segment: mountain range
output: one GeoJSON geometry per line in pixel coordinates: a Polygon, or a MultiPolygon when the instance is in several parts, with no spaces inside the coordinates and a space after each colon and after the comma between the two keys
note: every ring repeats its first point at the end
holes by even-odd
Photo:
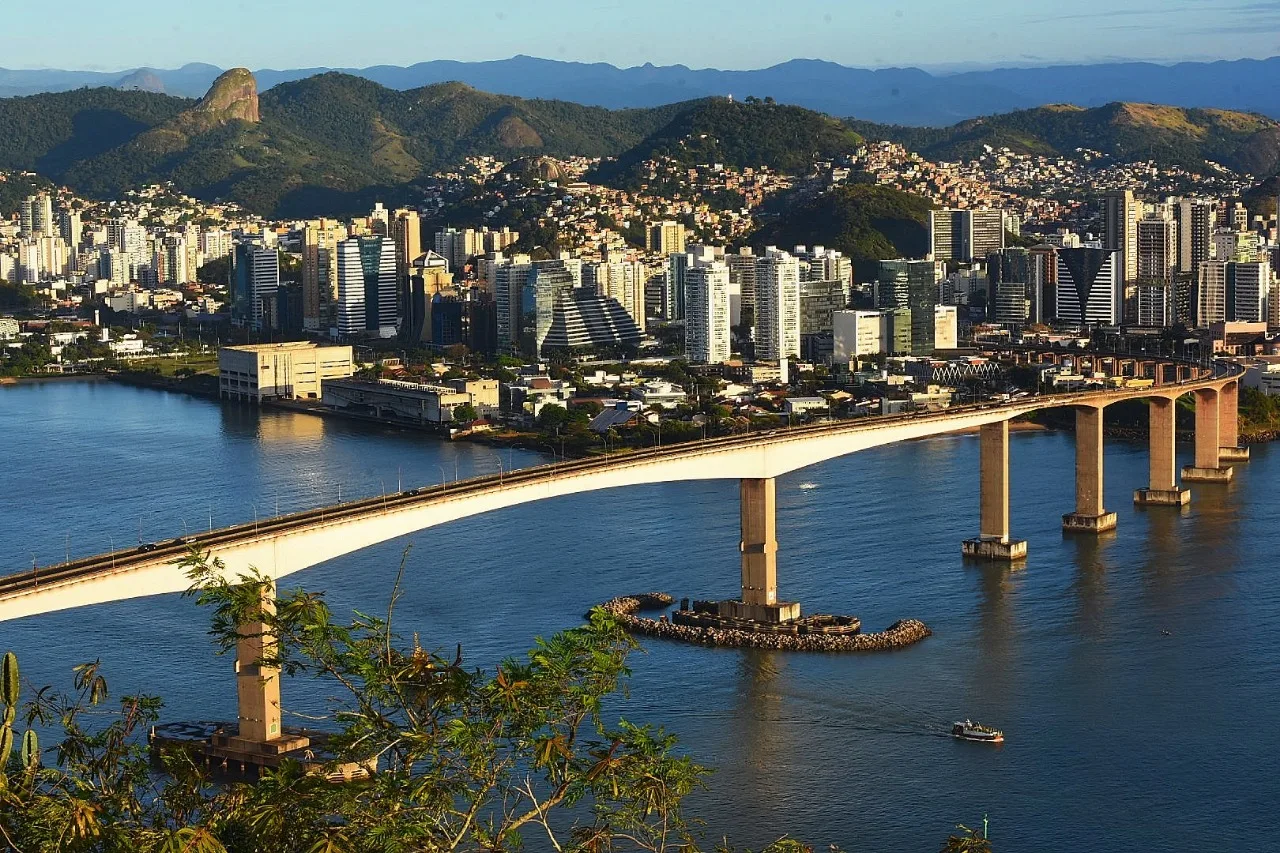
{"type": "MultiPolygon", "coordinates": [[[[383,65],[357,69],[315,68],[255,71],[255,77],[263,90],[333,70],[370,80],[391,89],[408,90],[443,82],[461,82],[482,90],[526,98],[564,100],[614,109],[650,107],[713,96],[766,97],[833,115],[898,125],[943,126],[972,118],[1056,103],[1071,103],[1087,107],[1126,101],[1257,112],[1280,119],[1280,57],[1166,65],[1136,62],[1030,68],[1006,68],[950,74],[932,74],[916,68],[859,69],[819,60],[797,59],[765,69],[738,71],[648,65],[622,69],[605,63],[576,63],[519,56],[504,60],[477,62],[431,60],[406,67],[383,65]]],[[[199,98],[223,70],[208,64],[189,64],[177,69],[141,68],[118,72],[0,69],[0,97],[106,86],[199,98]]]]}
{"type": "MultiPolygon", "coordinates": [[[[282,218],[346,214],[368,209],[376,199],[395,206],[421,197],[416,182],[474,155],[492,155],[506,162],[543,156],[605,158],[588,179],[624,188],[641,184],[638,164],[661,155],[685,165],[714,162],[733,167],[766,167],[791,174],[807,173],[815,161],[836,159],[857,149],[864,137],[896,139],[930,157],[952,159],[972,154],[986,144],[1036,153],[1070,153],[1079,146],[1094,147],[1123,160],[1154,160],[1196,167],[1208,159],[1263,177],[1280,172],[1280,122],[1256,114],[1128,103],[1092,108],[1059,105],[972,120],[942,130],[844,120],[771,100],[708,98],[654,107],[612,110],[568,102],[490,94],[455,81],[399,91],[356,76],[330,72],[283,84],[261,93],[251,72],[235,68],[220,75],[200,101],[147,91],[97,88],[0,99],[0,169],[34,172],[92,197],[112,198],[129,189],[164,180],[199,198],[235,200],[253,211],[282,218]]],[[[865,223],[841,212],[854,243],[865,223]]]]}

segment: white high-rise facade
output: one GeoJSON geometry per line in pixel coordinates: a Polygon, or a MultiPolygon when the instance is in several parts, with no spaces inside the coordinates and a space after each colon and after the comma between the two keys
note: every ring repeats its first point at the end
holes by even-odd
{"type": "Polygon", "coordinates": [[[1241,322],[1266,322],[1268,318],[1268,302],[1270,294],[1272,278],[1271,266],[1269,260],[1249,262],[1237,262],[1228,264],[1228,290],[1233,299],[1231,319],[1241,322]]]}
{"type": "Polygon", "coordinates": [[[772,361],[798,357],[800,350],[800,271],[799,260],[788,253],[769,246],[757,264],[755,341],[756,359],[772,361]]]}
{"type": "Polygon", "coordinates": [[[725,262],[713,259],[695,258],[693,264],[685,272],[686,311],[685,315],[686,357],[693,363],[724,363],[731,357],[731,318],[729,268],[725,262]]]}
{"type": "Polygon", "coordinates": [[[1167,218],[1159,215],[1140,220],[1137,225],[1137,278],[1141,280],[1166,282],[1172,280],[1172,275],[1178,264],[1177,241],[1177,227],[1171,216],[1167,218]]]}
{"type": "Polygon", "coordinates": [[[337,326],[340,335],[345,336],[367,333],[386,338],[396,334],[397,300],[395,245],[389,237],[349,238],[337,244],[338,293],[337,326]]]}

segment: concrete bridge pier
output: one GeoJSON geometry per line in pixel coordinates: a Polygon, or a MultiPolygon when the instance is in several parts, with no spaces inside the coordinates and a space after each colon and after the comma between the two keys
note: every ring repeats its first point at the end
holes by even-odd
{"type": "Polygon", "coordinates": [[[1195,391],[1195,465],[1184,467],[1182,473],[1183,481],[1194,482],[1227,483],[1233,478],[1234,468],[1222,465],[1221,454],[1222,445],[1220,412],[1221,396],[1215,388],[1203,388],[1195,391]]]}
{"type": "Polygon", "coordinates": [[[965,556],[997,561],[1012,562],[1026,558],[1028,549],[1026,540],[1013,540],[1010,535],[1009,504],[1010,487],[1009,470],[1009,421],[983,425],[980,432],[980,534],[978,538],[965,540],[962,544],[962,552],[965,556]]]}
{"type": "MultiPolygon", "coordinates": [[[[292,750],[306,748],[310,742],[306,736],[286,735],[282,728],[280,668],[262,662],[277,655],[277,641],[264,621],[254,621],[238,627],[240,637],[236,649],[236,673],[238,706],[237,733],[226,732],[214,736],[213,745],[222,757],[259,767],[265,763],[259,756],[277,757],[292,750]]],[[[265,616],[274,613],[276,588],[274,582],[264,586],[261,592],[261,613],[265,616]]]]}
{"type": "Polygon", "coordinates": [[[1063,530],[1069,532],[1100,533],[1115,529],[1117,525],[1117,513],[1105,511],[1103,504],[1104,447],[1103,432],[1103,411],[1101,407],[1081,406],[1076,408],[1076,511],[1063,516],[1063,530]]]}
{"type": "Polygon", "coordinates": [[[1219,456],[1220,464],[1228,465],[1250,461],[1250,448],[1240,446],[1238,421],[1239,395],[1239,382],[1231,382],[1223,386],[1220,395],[1220,410],[1219,415],[1221,448],[1219,456]]]}
{"type": "Polygon", "coordinates": [[[776,482],[774,478],[752,478],[740,480],[741,568],[741,601],[721,601],[717,607],[720,616],[774,624],[792,621],[800,617],[800,603],[779,601],[777,595],[776,482]]]}
{"type": "Polygon", "coordinates": [[[1181,488],[1177,481],[1176,448],[1176,400],[1164,397],[1154,397],[1149,400],[1150,481],[1149,488],[1134,491],[1135,504],[1145,505],[1183,506],[1190,502],[1191,491],[1181,488]]]}

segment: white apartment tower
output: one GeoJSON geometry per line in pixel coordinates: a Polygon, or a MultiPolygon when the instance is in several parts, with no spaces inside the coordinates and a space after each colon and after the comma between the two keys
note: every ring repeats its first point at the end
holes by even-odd
{"type": "Polygon", "coordinates": [[[686,356],[690,362],[715,364],[727,362],[731,355],[730,276],[727,263],[713,258],[695,256],[693,264],[685,271],[686,312],[685,316],[686,356]]]}
{"type": "Polygon", "coordinates": [[[800,350],[800,269],[798,259],[775,247],[769,247],[757,263],[755,342],[757,359],[771,361],[798,357],[800,350]]]}

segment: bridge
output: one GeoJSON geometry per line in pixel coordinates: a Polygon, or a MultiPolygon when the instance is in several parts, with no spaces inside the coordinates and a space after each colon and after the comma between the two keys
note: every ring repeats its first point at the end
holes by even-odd
{"type": "MultiPolygon", "coordinates": [[[[721,603],[723,617],[775,624],[798,619],[800,604],[779,599],[775,513],[776,477],[820,462],[888,444],[963,431],[980,433],[980,530],[961,545],[964,555],[1014,563],[1028,556],[1027,541],[1014,538],[1010,529],[1009,423],[1014,419],[1043,409],[1068,408],[1075,410],[1076,503],[1063,517],[1064,531],[1093,536],[1116,528],[1117,515],[1104,507],[1103,410],[1128,399],[1147,401],[1150,421],[1150,481],[1135,491],[1134,501],[1146,505],[1183,506],[1192,496],[1180,483],[1175,454],[1177,399],[1190,393],[1195,399],[1195,463],[1180,471],[1183,482],[1225,483],[1233,477],[1231,465],[1248,459],[1248,450],[1239,447],[1237,414],[1240,368],[1221,361],[1211,367],[1166,359],[1100,355],[1076,349],[1037,351],[1000,345],[987,350],[988,355],[1023,364],[1071,363],[1115,378],[1119,387],[954,407],[947,410],[834,422],[721,437],[587,459],[557,462],[241,524],[126,552],[116,552],[0,577],[0,622],[76,607],[185,590],[190,582],[177,564],[193,547],[221,561],[230,581],[254,567],[274,580],[370,546],[456,520],[525,503],[601,489],[689,480],[734,479],[740,480],[740,600],[721,603]]],[[[257,664],[268,641],[260,626],[245,626],[238,656],[239,731],[227,748],[233,756],[278,755],[281,737],[279,678],[257,664]]]]}

